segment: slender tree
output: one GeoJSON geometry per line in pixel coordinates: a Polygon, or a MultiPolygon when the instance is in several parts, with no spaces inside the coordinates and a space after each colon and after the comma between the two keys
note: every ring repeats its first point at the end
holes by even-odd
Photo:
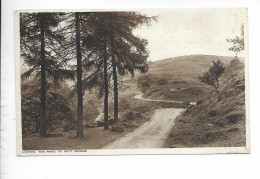
{"type": "Polygon", "coordinates": [[[78,116],[77,125],[77,138],[83,138],[83,102],[82,83],[82,60],[81,47],[80,40],[81,42],[80,33],[80,21],[79,12],[76,12],[75,15],[76,36],[76,47],[77,65],[77,85],[78,103],[78,109],[77,118],[78,116]]]}
{"type": "Polygon", "coordinates": [[[111,55],[113,71],[113,81],[114,91],[113,89],[114,95],[114,119],[115,123],[118,123],[118,81],[117,70],[115,58],[115,53],[114,36],[115,38],[114,34],[113,23],[114,14],[115,13],[111,12],[111,16],[110,31],[110,37],[111,51],[111,55]]]}
{"type": "Polygon", "coordinates": [[[203,75],[198,77],[200,82],[202,82],[213,87],[215,92],[218,94],[220,92],[218,91],[219,85],[219,79],[222,75],[225,69],[223,62],[222,63],[219,59],[218,61],[214,61],[211,63],[213,63],[211,67],[210,67],[208,71],[204,72],[203,75]]]}
{"type": "Polygon", "coordinates": [[[147,63],[148,55],[148,50],[146,49],[147,41],[139,38],[133,35],[133,30],[139,26],[145,23],[149,25],[152,20],[156,20],[156,17],[149,17],[140,14],[136,12],[109,12],[108,16],[106,16],[110,18],[110,27],[109,31],[110,35],[110,53],[113,70],[114,104],[114,118],[115,122],[118,122],[118,75],[124,75],[130,73],[133,78],[134,74],[134,71],[137,70],[143,73],[148,72],[148,61],[147,63]]]}
{"type": "Polygon", "coordinates": [[[39,14],[38,17],[39,17],[40,25],[40,43],[41,48],[40,52],[41,56],[41,93],[41,111],[40,115],[41,121],[41,125],[40,136],[46,136],[46,72],[45,49],[45,26],[47,25],[46,22],[46,15],[44,14],[39,14]]]}
{"type": "MultiPolygon", "coordinates": [[[[82,138],[84,137],[83,130],[83,97],[84,93],[83,84],[83,78],[87,73],[85,67],[83,70],[83,67],[87,66],[88,62],[88,57],[89,50],[85,47],[87,46],[82,46],[83,40],[84,40],[86,35],[89,31],[90,29],[87,27],[89,26],[88,22],[89,14],[91,13],[83,12],[77,12],[73,13],[68,13],[67,16],[63,31],[64,37],[65,35],[66,42],[64,46],[67,50],[66,49],[66,53],[70,54],[70,58],[72,59],[76,59],[76,65],[73,67],[76,67],[72,71],[76,72],[77,76],[77,79],[75,87],[75,92],[77,95],[77,129],[76,138],[82,138]]],[[[75,64],[73,61],[72,64],[75,64]]]]}
{"type": "Polygon", "coordinates": [[[103,64],[104,62],[104,88],[105,92],[104,101],[104,122],[105,122],[104,126],[104,130],[108,130],[109,129],[108,118],[108,93],[109,91],[108,86],[108,82],[107,65],[107,33],[108,32],[104,31],[104,47],[103,51],[104,55],[103,56],[104,60],[103,64]]]}
{"type": "Polygon", "coordinates": [[[104,94],[104,130],[109,130],[108,115],[108,102],[110,74],[110,64],[109,57],[110,59],[109,52],[109,32],[108,28],[109,20],[107,12],[96,12],[90,14],[88,21],[89,27],[90,30],[83,43],[86,48],[87,48],[89,52],[88,57],[89,60],[83,66],[88,68],[92,66],[93,70],[91,70],[90,74],[86,75],[83,81],[83,89],[98,86],[100,87],[99,97],[102,97],[104,94]]]}

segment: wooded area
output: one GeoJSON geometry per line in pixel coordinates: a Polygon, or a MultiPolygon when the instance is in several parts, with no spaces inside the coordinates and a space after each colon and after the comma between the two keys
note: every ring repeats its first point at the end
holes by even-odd
{"type": "Polygon", "coordinates": [[[22,120],[23,134],[32,132],[39,132],[41,137],[47,137],[46,132],[64,121],[74,121],[74,116],[77,116],[77,129],[76,138],[83,138],[83,118],[87,110],[91,110],[91,106],[84,107],[83,102],[83,98],[86,91],[99,90],[98,94],[99,98],[104,97],[104,130],[109,130],[108,107],[108,98],[112,90],[114,101],[113,105],[114,113],[113,122],[117,124],[120,122],[118,115],[118,85],[122,83],[119,76],[130,74],[133,78],[136,70],[142,73],[147,73],[149,66],[148,57],[149,53],[147,49],[148,41],[134,35],[133,31],[141,25],[145,24],[149,25],[151,21],[157,20],[155,17],[149,17],[136,12],[94,12],[46,13],[39,12],[37,13],[20,13],[20,49],[22,65],[22,120]],[[68,83],[73,84],[73,91],[68,87],[68,83]],[[73,106],[77,106],[77,110],[72,110],[73,106]]]}

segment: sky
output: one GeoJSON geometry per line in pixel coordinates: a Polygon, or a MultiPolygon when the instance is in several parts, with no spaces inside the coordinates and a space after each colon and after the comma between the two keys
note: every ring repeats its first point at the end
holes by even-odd
{"type": "MultiPolygon", "coordinates": [[[[153,61],[180,56],[198,54],[210,55],[229,56],[235,56],[234,52],[227,50],[232,45],[226,42],[226,38],[233,38],[241,35],[240,27],[243,22],[246,30],[247,26],[247,9],[172,9],[170,10],[144,10],[140,12],[149,16],[158,16],[157,22],[152,22],[150,26],[143,25],[134,31],[135,34],[140,37],[148,40],[148,48],[150,52],[149,60],[153,61]]],[[[237,55],[243,56],[245,54],[241,53],[237,55]]]]}

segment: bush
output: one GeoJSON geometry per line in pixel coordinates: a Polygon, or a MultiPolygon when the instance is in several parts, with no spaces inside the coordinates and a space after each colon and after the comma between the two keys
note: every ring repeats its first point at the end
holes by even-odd
{"type": "Polygon", "coordinates": [[[128,111],[130,112],[126,112],[124,115],[124,119],[125,118],[128,120],[133,120],[134,118],[134,113],[132,111],[128,111]]]}
{"type": "Polygon", "coordinates": [[[77,125],[72,123],[67,123],[66,125],[65,123],[64,130],[66,132],[70,130],[73,130],[77,128],[77,125]]]}
{"type": "Polygon", "coordinates": [[[169,82],[166,80],[168,79],[162,78],[158,80],[157,83],[159,85],[165,85],[169,82]]]}
{"type": "Polygon", "coordinates": [[[124,132],[124,128],[120,126],[111,126],[111,131],[113,132],[117,132],[121,133],[124,132]]]}
{"type": "Polygon", "coordinates": [[[123,123],[121,124],[127,128],[134,128],[139,127],[137,125],[129,123],[123,123]]]}
{"type": "Polygon", "coordinates": [[[208,113],[208,114],[210,117],[214,117],[217,116],[217,111],[213,110],[210,110],[208,113]]]}
{"type": "Polygon", "coordinates": [[[97,121],[97,126],[99,127],[103,127],[105,124],[105,122],[103,121],[97,121]]]}
{"type": "Polygon", "coordinates": [[[146,93],[149,88],[150,87],[142,87],[141,90],[142,93],[146,93]]]}
{"type": "Polygon", "coordinates": [[[241,90],[244,91],[245,91],[245,85],[243,84],[239,84],[241,85],[236,86],[236,88],[241,90]]]}
{"type": "Polygon", "coordinates": [[[214,125],[221,126],[219,127],[224,127],[227,123],[228,122],[224,119],[226,118],[219,117],[221,118],[216,119],[216,121],[214,121],[214,125]]]}
{"type": "Polygon", "coordinates": [[[240,112],[234,112],[229,114],[226,116],[226,120],[227,119],[229,123],[233,123],[233,124],[238,122],[238,121],[242,119],[244,114],[240,112]]]}
{"type": "Polygon", "coordinates": [[[142,76],[138,78],[138,87],[140,88],[144,87],[148,87],[149,88],[153,82],[152,78],[150,76],[146,75],[144,76],[142,76]]]}
{"type": "Polygon", "coordinates": [[[126,112],[124,115],[124,119],[125,118],[128,120],[135,120],[142,119],[142,117],[141,113],[137,112],[135,113],[131,111],[128,111],[130,112],[126,112]]]}
{"type": "Polygon", "coordinates": [[[200,105],[203,101],[202,100],[198,100],[196,103],[196,105],[200,105]]]}

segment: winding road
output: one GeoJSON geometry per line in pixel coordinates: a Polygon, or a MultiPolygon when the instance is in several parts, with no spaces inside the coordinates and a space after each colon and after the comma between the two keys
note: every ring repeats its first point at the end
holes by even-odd
{"type": "MultiPolygon", "coordinates": [[[[137,128],[133,131],[120,138],[113,142],[105,146],[104,149],[130,149],[143,148],[141,149],[150,148],[159,148],[163,147],[164,143],[166,140],[172,127],[174,124],[175,119],[183,110],[184,109],[174,108],[164,108],[162,109],[157,109],[150,120],[137,128]]],[[[139,94],[133,98],[143,100],[155,101],[174,102],[172,101],[157,100],[149,99],[145,99],[139,94]]]]}
{"type": "MultiPolygon", "coordinates": [[[[149,101],[160,102],[175,103],[181,103],[182,105],[183,101],[179,101],[165,100],[151,99],[147,98],[143,98],[142,95],[143,94],[139,94],[133,97],[136,99],[137,99],[149,101]]],[[[196,105],[196,102],[190,102],[191,105],[196,105]]]]}

